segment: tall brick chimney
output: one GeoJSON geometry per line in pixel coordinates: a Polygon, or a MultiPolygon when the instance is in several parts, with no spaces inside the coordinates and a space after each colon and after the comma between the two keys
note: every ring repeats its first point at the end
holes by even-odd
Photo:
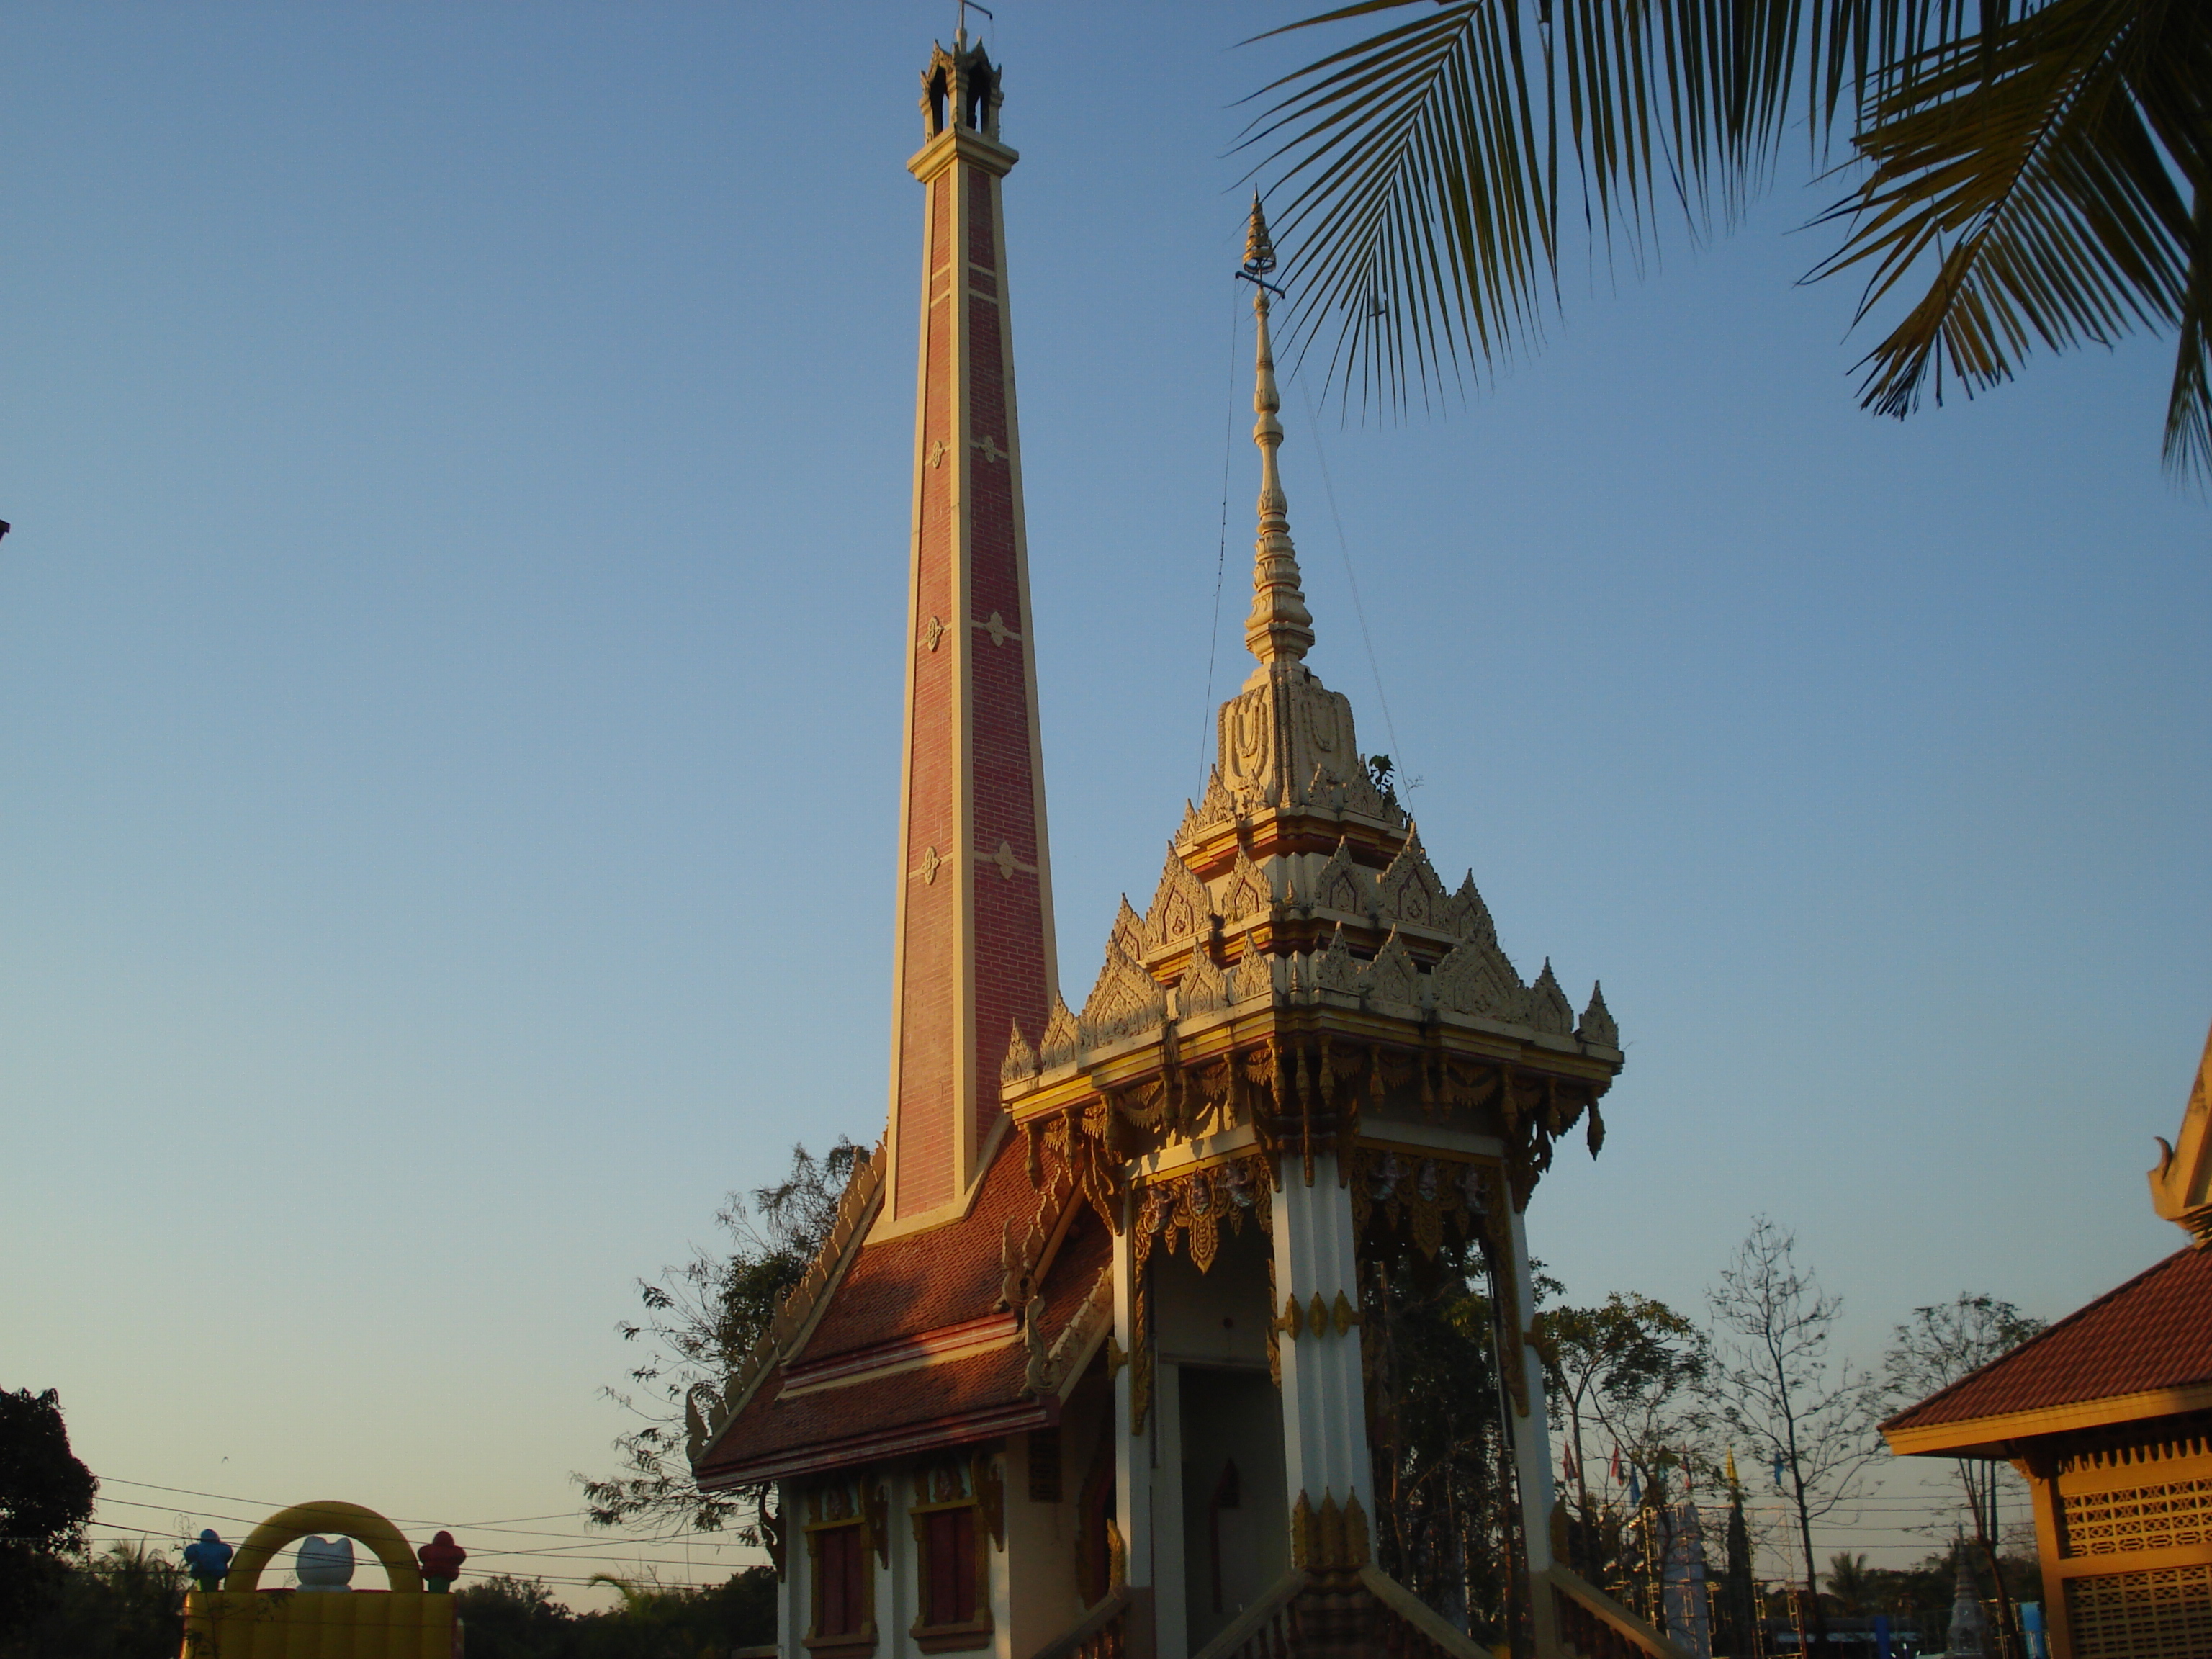
{"type": "Polygon", "coordinates": [[[1056,972],[1000,187],[1018,155],[998,140],[1000,70],[961,32],[951,52],[938,46],[923,76],[926,143],[907,165],[926,190],[901,836],[890,1094],[888,1228],[899,1231],[956,1218],[972,1195],[999,1120],[1000,1064],[1016,1023],[1035,1040],[1056,994],[1056,972]]]}

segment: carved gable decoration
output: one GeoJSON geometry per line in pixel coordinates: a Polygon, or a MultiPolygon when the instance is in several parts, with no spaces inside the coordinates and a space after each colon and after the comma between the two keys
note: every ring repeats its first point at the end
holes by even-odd
{"type": "Polygon", "coordinates": [[[1234,803],[1223,781],[1218,765],[1210,769],[1207,787],[1197,805],[1187,813],[1185,823],[1186,833],[1194,835],[1234,820],[1236,814],[1234,803]]]}
{"type": "Polygon", "coordinates": [[[1315,953],[1310,959],[1310,983],[1319,988],[1353,994],[1361,993],[1362,963],[1347,947],[1343,927],[1340,924],[1327,951],[1315,953]]]}
{"type": "Polygon", "coordinates": [[[1038,1054],[1027,1041],[1017,1020],[1012,1025],[1009,1045],[1002,1062],[1000,1075],[1003,1083],[1035,1076],[1039,1069],[1038,1054]]]}
{"type": "Polygon", "coordinates": [[[1077,1020],[1062,999],[1056,996],[1039,1045],[1041,1066],[1048,1070],[1073,1060],[1080,1054],[1083,1046],[1077,1020]]]}
{"type": "Polygon", "coordinates": [[[1143,922],[1130,908],[1125,893],[1120,900],[1115,921],[1109,933],[1109,949],[1118,949],[1132,956],[1140,955],[1147,943],[1143,922]]]}
{"type": "Polygon", "coordinates": [[[1190,965],[1177,985],[1178,1013],[1186,1017],[1210,1012],[1227,1006],[1231,1000],[1227,979],[1204,949],[1194,951],[1190,965]]]}
{"type": "Polygon", "coordinates": [[[1620,1046],[1619,1027],[1602,998],[1601,985],[1594,982],[1592,997],[1583,1015],[1575,1035],[1585,1042],[1617,1049],[1620,1046]]]}
{"type": "Polygon", "coordinates": [[[1186,943],[1211,933],[1211,904],[1205,885],[1170,846],[1158,885],[1142,924],[1146,945],[1152,950],[1186,943]]]}
{"type": "Polygon", "coordinates": [[[1316,765],[1300,797],[1301,804],[1340,813],[1344,808],[1345,785],[1333,776],[1326,766],[1316,765]]]}
{"type": "Polygon", "coordinates": [[[1358,989],[1369,1000],[1419,1008],[1421,1002],[1420,978],[1417,964],[1395,928],[1380,952],[1359,975],[1358,989]]]}
{"type": "Polygon", "coordinates": [[[1395,824],[1403,816],[1376,786],[1364,767],[1342,786],[1338,804],[1340,810],[1388,824],[1395,824]]]}
{"type": "Polygon", "coordinates": [[[1460,1013],[1517,1023],[1522,1019],[1526,991],[1507,960],[1493,944],[1474,939],[1452,950],[1434,969],[1431,984],[1437,1006],[1460,1013]]]}
{"type": "Polygon", "coordinates": [[[1416,829],[1379,879],[1376,906],[1382,917],[1427,927],[1446,927],[1450,901],[1421,843],[1416,829]]]}
{"type": "Polygon", "coordinates": [[[1547,959],[1538,981],[1528,989],[1527,1023],[1536,1030],[1563,1036],[1571,1035],[1575,1024],[1573,1010],[1547,959]]]}
{"type": "Polygon", "coordinates": [[[1265,916],[1271,908],[1272,894],[1267,878],[1240,846],[1219,902],[1219,913],[1225,921],[1235,922],[1249,917],[1265,916]]]}
{"type": "Polygon", "coordinates": [[[1165,993],[1139,961],[1109,943],[1103,968],[1076,1024],[1085,1046],[1092,1048],[1158,1026],[1165,1017],[1165,993]]]}
{"type": "Polygon", "coordinates": [[[1347,841],[1340,840],[1338,847],[1316,878],[1310,902],[1314,908],[1364,920],[1370,916],[1373,907],[1374,883],[1372,876],[1353,860],[1347,841]]]}
{"type": "Polygon", "coordinates": [[[1273,997],[1278,984],[1276,963],[1288,961],[1249,951],[1229,971],[1227,978],[1229,1000],[1231,1006],[1257,998],[1273,997]]]}
{"type": "Polygon", "coordinates": [[[1495,947],[1497,941],[1495,925],[1486,903],[1476,887],[1470,869],[1458,890],[1445,902],[1441,926],[1461,939],[1474,940],[1495,947]]]}

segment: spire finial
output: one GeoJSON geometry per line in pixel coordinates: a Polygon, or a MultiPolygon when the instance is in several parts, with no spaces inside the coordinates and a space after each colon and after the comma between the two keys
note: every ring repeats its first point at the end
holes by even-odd
{"type": "Polygon", "coordinates": [[[1255,597],[1244,634],[1249,650],[1264,665],[1302,659],[1314,641],[1310,614],[1305,605],[1276,459],[1283,437],[1268,321],[1270,286],[1265,277],[1275,268],[1276,256],[1255,190],[1249,226],[1243,275],[1254,283],[1256,344],[1254,441],[1261,452],[1262,466],[1254,580],[1255,597]]]}

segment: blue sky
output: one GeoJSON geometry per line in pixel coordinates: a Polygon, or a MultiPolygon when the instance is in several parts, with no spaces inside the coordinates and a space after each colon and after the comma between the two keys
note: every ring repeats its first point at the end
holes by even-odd
{"type": "MultiPolygon", "coordinates": [[[[606,1468],[631,1282],[708,1239],[720,1195],[775,1175],[793,1142],[874,1137],[883,1110],[919,216],[915,76],[950,6],[112,6],[75,3],[12,13],[0,272],[0,1386],[57,1386],[119,1523],[258,1514],[155,1490],[354,1500],[434,1524],[570,1510],[569,1471],[606,1468]]],[[[2021,384],[1894,425],[1856,410],[1849,290],[1796,282],[1828,246],[1801,166],[1723,241],[1670,244],[1648,277],[1575,267],[1547,349],[1433,422],[1314,422],[1303,377],[1286,393],[1284,471],[1320,638],[1312,662],[1412,775],[1424,837],[1451,878],[1470,865],[1524,971],[1550,957],[1577,1002],[1601,976],[1629,1044],[1601,1160],[1565,1155],[1531,1208],[1531,1241],[1580,1300],[1632,1288],[1692,1308],[1758,1211],[1796,1227],[1867,1359],[1911,1307],[1974,1288],[2057,1316],[2179,1245],[2145,1200],[2153,1133],[2173,1133],[2212,1006],[2207,938],[2207,509],[2159,473],[2166,342],[2033,361],[2021,384]],[[1392,716],[1385,723],[1346,579],[1349,556],[1392,716]]],[[[1086,987],[1120,890],[1141,902],[1200,767],[1228,434],[1229,534],[1212,696],[1238,679],[1253,489],[1236,102],[1296,54],[1235,45],[1294,8],[1006,4],[993,36],[1008,72],[1009,230],[1063,977],[1086,987]]]]}

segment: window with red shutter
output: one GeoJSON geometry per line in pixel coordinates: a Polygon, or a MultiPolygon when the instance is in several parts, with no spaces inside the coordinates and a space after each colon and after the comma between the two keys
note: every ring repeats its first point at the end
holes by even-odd
{"type": "Polygon", "coordinates": [[[987,1595],[988,1559],[980,1510],[975,1502],[957,1500],[916,1507],[912,1517],[918,1554],[917,1581],[921,1606],[911,1632],[923,1652],[935,1653],[988,1647],[993,1629],[987,1595]]]}
{"type": "Polygon", "coordinates": [[[815,1527],[810,1530],[809,1543],[813,1577],[813,1628],[805,1639],[809,1650],[825,1656],[869,1654],[875,1646],[872,1570],[873,1560],[864,1522],[848,1524],[815,1527]]]}

